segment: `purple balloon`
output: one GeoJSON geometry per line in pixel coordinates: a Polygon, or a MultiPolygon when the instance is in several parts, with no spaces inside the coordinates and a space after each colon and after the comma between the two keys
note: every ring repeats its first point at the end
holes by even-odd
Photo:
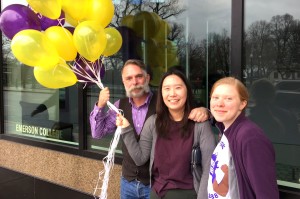
{"type": "Polygon", "coordinates": [[[40,21],[42,30],[46,30],[48,28],[52,26],[59,26],[57,25],[63,26],[65,23],[65,14],[62,10],[61,13],[61,14],[59,18],[57,19],[51,19],[40,14],[39,13],[40,17],[40,21]]]}
{"type": "Polygon", "coordinates": [[[12,4],[8,6],[1,12],[0,19],[0,27],[5,36],[11,39],[13,38],[15,34],[22,30],[29,29],[34,29],[40,31],[41,31],[41,26],[40,21],[38,17],[29,7],[19,4],[12,4]]]}
{"type": "Polygon", "coordinates": [[[102,80],[105,74],[105,68],[101,61],[99,60],[94,61],[96,62],[91,62],[83,58],[77,58],[76,61],[73,66],[74,67],[80,71],[85,76],[82,76],[78,74],[75,73],[77,77],[78,80],[86,81],[91,83],[89,79],[87,78],[89,74],[93,79],[96,79],[95,75],[93,73],[90,69],[90,67],[94,68],[97,74],[98,73],[100,69],[100,77],[102,80]]]}
{"type": "Polygon", "coordinates": [[[65,28],[71,32],[71,34],[73,34],[75,29],[74,27],[66,26],[67,27],[63,27],[65,28]]]}

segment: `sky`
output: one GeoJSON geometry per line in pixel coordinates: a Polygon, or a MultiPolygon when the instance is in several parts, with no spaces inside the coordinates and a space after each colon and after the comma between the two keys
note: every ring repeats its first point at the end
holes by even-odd
{"type": "MultiPolygon", "coordinates": [[[[230,34],[231,24],[231,0],[186,0],[187,4],[189,8],[188,13],[189,22],[189,26],[190,32],[201,37],[205,37],[207,34],[207,32],[213,32],[220,33],[224,29],[228,30],[229,35],[230,34]]],[[[245,0],[245,28],[249,27],[253,22],[261,20],[266,20],[268,23],[274,15],[283,15],[288,13],[294,17],[294,19],[300,19],[300,1],[298,0],[245,0]]]]}
{"type": "MultiPolygon", "coordinates": [[[[208,32],[213,32],[220,33],[224,29],[228,30],[229,35],[230,34],[231,22],[231,0],[180,0],[180,5],[185,6],[189,9],[179,17],[176,21],[178,21],[186,26],[189,32],[200,37],[202,40],[206,36],[208,32]]],[[[298,0],[245,0],[245,26],[246,28],[251,24],[256,21],[263,20],[270,21],[273,16],[278,15],[283,15],[287,13],[291,14],[295,19],[300,19],[300,14],[299,10],[300,6],[300,1],[298,0]]],[[[22,4],[27,5],[27,0],[1,0],[2,4],[2,9],[8,5],[14,3],[22,4]]]]}
{"type": "Polygon", "coordinates": [[[3,9],[7,6],[11,4],[20,4],[27,5],[28,4],[26,0],[1,0],[1,8],[3,9]]]}

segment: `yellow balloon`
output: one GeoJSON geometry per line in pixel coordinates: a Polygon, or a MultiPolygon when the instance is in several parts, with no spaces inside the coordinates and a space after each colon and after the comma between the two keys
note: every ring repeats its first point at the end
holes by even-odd
{"type": "Polygon", "coordinates": [[[60,26],[53,26],[46,29],[45,34],[49,40],[53,43],[60,57],[64,59],[66,61],[71,61],[75,59],[77,54],[77,51],[73,42],[73,37],[70,31],[60,26]]]}
{"type": "Polygon", "coordinates": [[[70,67],[64,62],[60,62],[60,63],[56,65],[51,69],[47,69],[49,70],[39,67],[35,67],[34,70],[34,76],[37,81],[38,82],[43,86],[49,88],[55,89],[60,88],[62,88],[74,85],[77,81],[77,77],[76,76],[70,67]]]}
{"type": "Polygon", "coordinates": [[[155,19],[156,20],[160,23],[160,21],[162,21],[161,17],[156,13],[154,12],[149,12],[155,19]]]}
{"type": "Polygon", "coordinates": [[[66,22],[75,27],[81,22],[77,20],[72,18],[69,14],[65,13],[65,18],[66,22]]]}
{"type": "Polygon", "coordinates": [[[157,43],[158,49],[158,53],[156,57],[155,58],[156,60],[159,64],[159,66],[168,67],[175,65],[176,61],[178,48],[177,47],[172,41],[168,40],[164,40],[162,41],[158,41],[157,43]]]}
{"type": "Polygon", "coordinates": [[[159,86],[160,80],[162,76],[166,71],[166,68],[162,67],[156,67],[152,68],[151,66],[152,74],[152,78],[150,82],[151,85],[154,86],[159,86]]]}
{"type": "Polygon", "coordinates": [[[114,15],[114,8],[113,1],[111,0],[91,0],[85,20],[93,20],[95,21],[103,27],[105,28],[111,21],[114,15]]]}
{"type": "Polygon", "coordinates": [[[153,54],[159,50],[158,48],[158,44],[156,40],[151,38],[150,39],[144,40],[144,41],[140,43],[141,44],[137,46],[137,51],[138,55],[143,56],[143,54],[153,54]]]}
{"type": "Polygon", "coordinates": [[[57,19],[60,17],[61,13],[61,0],[27,0],[28,3],[33,10],[51,19],[57,19]]]}
{"type": "Polygon", "coordinates": [[[144,62],[148,65],[152,67],[159,67],[159,61],[158,63],[156,57],[160,55],[158,55],[160,49],[158,49],[157,42],[155,39],[148,39],[144,41],[137,47],[137,54],[141,57],[143,58],[144,62]]]}
{"type": "Polygon", "coordinates": [[[160,27],[158,31],[155,35],[154,38],[158,40],[163,40],[167,39],[168,36],[171,31],[171,27],[170,26],[166,21],[162,20],[160,20],[160,27]]]}
{"type": "Polygon", "coordinates": [[[118,30],[114,29],[116,28],[108,27],[110,28],[105,28],[104,30],[106,34],[107,42],[106,47],[102,54],[105,56],[109,56],[114,54],[118,52],[122,45],[122,37],[118,30]]]}
{"type": "Polygon", "coordinates": [[[90,1],[92,0],[63,0],[62,3],[62,10],[73,19],[78,21],[84,18],[86,15],[88,11],[89,5],[90,7],[90,1]]]}
{"type": "Polygon", "coordinates": [[[44,34],[39,31],[31,29],[26,29],[28,30],[23,30],[17,33],[13,38],[11,42],[11,48],[14,55],[19,61],[29,66],[39,66],[45,68],[51,68],[59,62],[59,56],[57,51],[55,47],[44,34]]]}
{"type": "Polygon", "coordinates": [[[101,55],[106,47],[107,41],[106,35],[104,30],[97,22],[93,21],[84,21],[79,24],[75,29],[73,35],[73,41],[78,52],[81,55],[85,58],[90,61],[94,61],[98,59],[101,55]]]}
{"type": "Polygon", "coordinates": [[[137,35],[138,36],[144,39],[146,39],[153,38],[157,32],[159,28],[160,23],[154,15],[149,12],[145,11],[141,11],[134,16],[133,21],[133,28],[137,35]]]}
{"type": "Polygon", "coordinates": [[[121,26],[125,26],[129,28],[133,29],[133,20],[134,16],[132,15],[126,15],[128,16],[124,16],[121,21],[121,26]]]}

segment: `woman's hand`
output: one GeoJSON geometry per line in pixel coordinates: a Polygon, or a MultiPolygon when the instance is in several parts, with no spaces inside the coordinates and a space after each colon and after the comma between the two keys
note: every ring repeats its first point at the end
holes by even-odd
{"type": "Polygon", "coordinates": [[[129,126],[130,124],[127,119],[120,114],[117,114],[116,121],[116,126],[121,126],[119,127],[125,128],[129,126]]]}
{"type": "Polygon", "coordinates": [[[207,109],[203,107],[198,107],[200,108],[194,108],[189,115],[189,119],[194,121],[197,122],[203,122],[209,119],[209,113],[208,109],[207,109]]]}

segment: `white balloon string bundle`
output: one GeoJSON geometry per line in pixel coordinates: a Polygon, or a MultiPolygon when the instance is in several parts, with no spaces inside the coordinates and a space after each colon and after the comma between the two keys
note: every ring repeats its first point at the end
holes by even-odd
{"type": "Polygon", "coordinates": [[[113,168],[114,164],[114,158],[115,150],[118,144],[120,137],[121,131],[121,127],[118,127],[115,133],[109,149],[108,154],[103,160],[104,170],[100,171],[99,173],[98,180],[96,186],[94,190],[94,194],[93,194],[95,198],[103,199],[107,199],[107,193],[108,185],[110,174],[110,170],[113,168]],[[97,193],[99,189],[101,190],[101,192],[99,196],[97,196],[97,193]],[[100,188],[98,188],[101,181],[102,183],[102,187],[100,188]]]}
{"type": "Polygon", "coordinates": [[[73,72],[78,76],[82,77],[82,79],[78,80],[79,82],[84,83],[85,83],[85,85],[90,82],[94,83],[101,89],[105,88],[104,87],[101,80],[101,76],[100,71],[101,73],[101,67],[104,67],[101,61],[99,60],[94,61],[96,62],[89,62],[83,58],[81,56],[80,58],[82,61],[82,63],[76,62],[72,65],[71,66],[73,72]],[[92,73],[85,72],[86,69],[87,69],[92,73]],[[86,65],[85,66],[85,67],[81,65],[82,64],[86,65]]]}
{"type": "MultiPolygon", "coordinates": [[[[94,190],[93,196],[96,198],[103,199],[107,199],[107,192],[110,173],[114,165],[115,150],[116,150],[120,137],[121,131],[121,127],[118,127],[116,130],[112,141],[111,141],[107,156],[103,158],[102,162],[103,162],[104,169],[103,170],[99,172],[98,178],[96,186],[94,190]],[[101,189],[100,195],[97,196],[97,192],[101,189]],[[99,188],[101,182],[102,182],[102,186],[103,187],[99,188]]],[[[87,80],[77,80],[84,83],[92,82],[96,84],[101,89],[105,88],[104,87],[101,81],[100,72],[100,68],[95,69],[94,65],[92,65],[96,63],[84,63],[85,65],[89,67],[89,69],[92,73],[92,75],[84,72],[83,67],[78,64],[77,67],[73,66],[72,67],[74,73],[82,77],[87,80]]],[[[113,110],[117,113],[121,113],[120,110],[115,107],[111,102],[107,101],[107,104],[109,108],[113,110]]],[[[101,67],[105,67],[101,64],[100,63],[101,67]]]]}

